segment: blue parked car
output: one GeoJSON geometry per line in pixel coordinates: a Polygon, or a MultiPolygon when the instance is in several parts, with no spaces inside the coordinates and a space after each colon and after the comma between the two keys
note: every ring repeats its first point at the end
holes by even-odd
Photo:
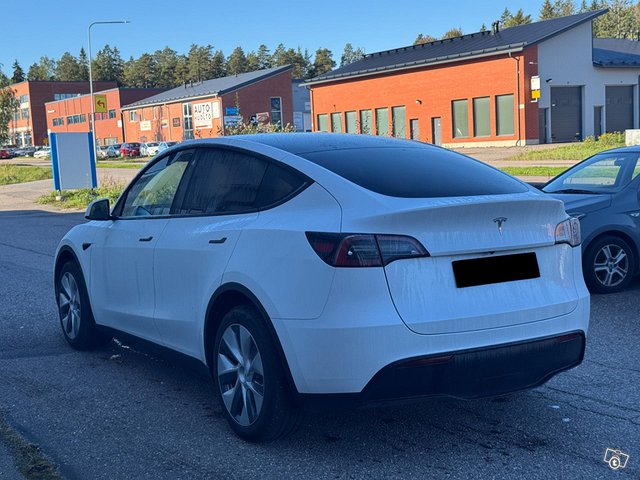
{"type": "Polygon", "coordinates": [[[640,270],[640,146],[613,149],[599,153],[581,162],[553,179],[543,186],[542,190],[563,201],[567,213],[580,219],[583,243],[583,270],[586,283],[591,291],[597,293],[610,293],[624,290],[640,270]]]}

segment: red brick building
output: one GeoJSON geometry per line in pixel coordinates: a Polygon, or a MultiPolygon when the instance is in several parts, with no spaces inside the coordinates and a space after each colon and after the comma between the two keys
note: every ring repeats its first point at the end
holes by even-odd
{"type": "Polygon", "coordinates": [[[224,134],[224,126],[237,123],[242,116],[244,122],[248,122],[252,117],[259,121],[284,124],[293,124],[291,66],[284,66],[229,76],[181,86],[123,107],[123,118],[126,141],[180,141],[188,139],[214,137],[224,134]]]}
{"type": "MultiPolygon", "coordinates": [[[[18,105],[9,124],[10,142],[20,147],[34,145],[38,146],[48,144],[47,120],[45,106],[45,102],[75,97],[89,92],[89,82],[25,81],[10,86],[14,91],[18,105]]],[[[116,87],[116,82],[94,82],[94,90],[101,90],[116,87]]]]}
{"type": "MultiPolygon", "coordinates": [[[[118,88],[94,92],[95,95],[103,95],[106,100],[106,106],[107,112],[96,113],[96,145],[106,145],[124,142],[124,132],[121,107],[125,105],[142,100],[151,96],[161,93],[165,89],[118,88]]],[[[46,109],[47,129],[52,132],[90,132],[91,98],[90,94],[75,97],[46,103],[46,109]]]]}
{"type": "Polygon", "coordinates": [[[607,11],[600,10],[504,29],[494,26],[493,30],[370,54],[360,60],[317,77],[306,83],[311,89],[313,131],[321,131],[389,135],[449,146],[502,146],[574,141],[606,131],[600,116],[619,117],[614,108],[617,104],[630,105],[625,111],[625,122],[608,122],[606,130],[631,128],[637,125],[637,82],[624,73],[640,66],[640,56],[611,51],[611,47],[595,45],[592,36],[592,20],[607,11]],[[577,64],[570,68],[561,68],[568,62],[577,64]],[[614,91],[609,85],[626,85],[614,91]]]}

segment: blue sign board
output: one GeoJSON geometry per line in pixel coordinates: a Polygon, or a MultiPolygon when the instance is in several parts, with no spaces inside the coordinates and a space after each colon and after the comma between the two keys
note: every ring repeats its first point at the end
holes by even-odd
{"type": "Polygon", "coordinates": [[[238,115],[238,107],[225,107],[225,115],[232,116],[238,115]]]}

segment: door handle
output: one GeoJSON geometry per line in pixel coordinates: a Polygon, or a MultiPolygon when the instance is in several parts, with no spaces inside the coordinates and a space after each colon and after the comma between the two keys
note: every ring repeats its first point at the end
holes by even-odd
{"type": "Polygon", "coordinates": [[[227,239],[227,237],[223,237],[219,239],[215,239],[209,240],[209,244],[220,244],[224,243],[227,239]]]}
{"type": "Polygon", "coordinates": [[[148,236],[150,237],[145,237],[139,238],[139,241],[142,242],[148,242],[152,240],[153,238],[153,236],[148,236]]]}

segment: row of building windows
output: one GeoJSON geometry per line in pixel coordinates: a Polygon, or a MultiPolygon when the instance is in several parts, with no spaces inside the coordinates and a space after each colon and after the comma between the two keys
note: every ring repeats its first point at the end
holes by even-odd
{"type": "Polygon", "coordinates": [[[78,115],[67,116],[67,123],[68,125],[75,124],[86,123],[87,119],[87,118],[86,114],[76,114],[78,115]]]}
{"type": "Polygon", "coordinates": [[[53,126],[63,126],[64,124],[64,118],[60,117],[56,118],[53,118],[52,121],[53,126]]]}
{"type": "Polygon", "coordinates": [[[55,93],[54,96],[54,101],[63,100],[65,99],[77,97],[83,95],[79,93],[55,93]]]}
{"type": "MultiPolygon", "coordinates": [[[[509,136],[514,135],[514,94],[500,95],[495,97],[495,123],[497,136],[509,136]]],[[[473,137],[490,137],[492,124],[491,115],[491,97],[478,97],[471,100],[473,131],[473,137]]],[[[453,138],[469,138],[470,134],[469,115],[469,99],[452,100],[452,126],[453,138]]]]}
{"type": "Polygon", "coordinates": [[[115,119],[116,117],[116,109],[112,109],[107,112],[105,112],[95,113],[95,115],[96,121],[103,120],[111,119],[115,119]]]}
{"type": "Polygon", "coordinates": [[[28,94],[24,94],[19,97],[19,102],[20,104],[24,104],[29,102],[29,96],[28,94]]]}
{"type": "Polygon", "coordinates": [[[329,118],[331,122],[331,131],[335,133],[352,133],[373,134],[383,136],[389,135],[389,109],[391,112],[391,135],[395,137],[406,138],[407,133],[406,124],[406,106],[395,106],[390,108],[385,107],[372,110],[368,109],[358,111],[350,111],[344,112],[344,130],[343,127],[343,116],[342,112],[335,112],[330,114],[317,114],[317,121],[318,130],[328,132],[329,130],[329,118]],[[373,112],[375,112],[375,126],[373,123],[373,112]]]}

